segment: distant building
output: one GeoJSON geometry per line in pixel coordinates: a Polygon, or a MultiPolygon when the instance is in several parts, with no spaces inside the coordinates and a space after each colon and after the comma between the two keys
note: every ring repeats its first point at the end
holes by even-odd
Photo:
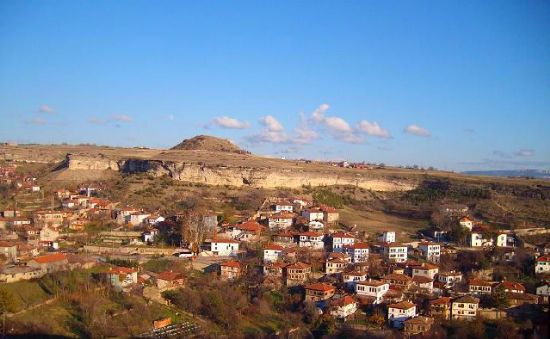
{"type": "Polygon", "coordinates": [[[428,261],[439,263],[440,259],[441,251],[441,247],[439,243],[421,242],[418,247],[419,249],[422,253],[422,257],[428,261]]]}
{"type": "Polygon", "coordinates": [[[355,237],[352,235],[348,233],[344,232],[336,232],[331,235],[332,245],[332,251],[335,252],[343,252],[344,250],[344,246],[354,245],[355,241],[355,237]]]}
{"type": "Polygon", "coordinates": [[[311,301],[315,302],[328,300],[334,296],[336,290],[334,286],[328,284],[322,283],[314,283],[305,286],[305,301],[311,301]]]}
{"type": "Polygon", "coordinates": [[[393,231],[386,231],[381,235],[380,240],[381,242],[388,243],[392,243],[396,242],[396,233],[393,231]]]}
{"type": "Polygon", "coordinates": [[[391,327],[400,329],[404,327],[404,322],[407,320],[412,318],[416,316],[416,305],[407,301],[403,301],[398,303],[388,305],[388,321],[391,327]]]}
{"type": "Polygon", "coordinates": [[[430,331],[434,321],[433,319],[428,317],[423,316],[419,316],[404,321],[404,335],[407,337],[414,335],[422,334],[430,331]]]}
{"type": "Polygon", "coordinates": [[[230,239],[216,239],[211,241],[211,250],[214,255],[225,256],[236,256],[239,250],[239,241],[234,240],[230,239]]]}
{"type": "Polygon", "coordinates": [[[284,249],[285,248],[281,246],[276,244],[268,244],[264,247],[263,252],[263,261],[266,262],[275,262],[279,260],[279,259],[282,255],[284,249]]]}
{"type": "Polygon", "coordinates": [[[345,319],[350,316],[354,314],[357,310],[357,303],[355,299],[351,296],[346,295],[340,298],[333,300],[330,304],[330,310],[331,308],[330,314],[334,317],[341,319],[345,319]]]}
{"type": "Polygon", "coordinates": [[[451,313],[452,319],[456,319],[471,320],[476,318],[479,304],[479,299],[467,295],[457,299],[452,302],[452,309],[451,313]]]}
{"type": "Polygon", "coordinates": [[[407,246],[402,244],[396,243],[385,243],[381,245],[383,250],[382,254],[387,261],[392,262],[402,263],[406,261],[408,257],[407,246]]]}
{"type": "Polygon", "coordinates": [[[389,291],[389,284],[385,282],[377,280],[372,280],[368,279],[370,280],[355,283],[355,291],[357,295],[365,296],[369,298],[372,304],[380,304],[383,300],[384,295],[389,291]]]}
{"type": "Polygon", "coordinates": [[[538,274],[546,273],[550,272],[550,255],[543,255],[545,256],[541,256],[536,259],[535,269],[535,273],[538,274]]]}
{"type": "Polygon", "coordinates": [[[369,254],[369,245],[365,243],[355,243],[351,245],[344,245],[344,253],[345,253],[350,256],[353,263],[358,263],[365,262],[368,260],[369,254]]]}
{"type": "Polygon", "coordinates": [[[299,262],[298,263],[287,265],[283,271],[286,284],[288,286],[302,285],[308,280],[311,274],[311,265],[299,262]]]}
{"type": "Polygon", "coordinates": [[[239,278],[243,273],[243,268],[241,263],[237,261],[233,260],[232,260],[222,263],[219,265],[220,269],[219,273],[222,280],[233,280],[239,278]]]}

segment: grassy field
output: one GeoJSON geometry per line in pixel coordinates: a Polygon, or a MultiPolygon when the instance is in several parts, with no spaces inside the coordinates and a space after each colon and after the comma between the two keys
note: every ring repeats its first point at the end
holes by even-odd
{"type": "Polygon", "coordinates": [[[364,231],[373,239],[379,234],[386,230],[396,231],[398,241],[406,242],[411,241],[416,239],[415,235],[417,231],[428,226],[428,221],[404,218],[387,214],[381,211],[371,210],[373,211],[360,211],[354,210],[348,207],[339,210],[340,214],[340,222],[348,227],[355,225],[357,225],[357,231],[364,231]]]}

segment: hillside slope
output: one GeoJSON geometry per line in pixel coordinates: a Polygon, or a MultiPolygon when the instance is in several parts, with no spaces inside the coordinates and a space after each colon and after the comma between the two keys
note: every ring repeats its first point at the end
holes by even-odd
{"type": "Polygon", "coordinates": [[[249,152],[241,149],[230,141],[228,140],[206,135],[200,135],[194,137],[190,139],[185,139],[180,143],[170,149],[173,150],[198,150],[216,152],[222,152],[242,154],[249,154],[249,152]]]}

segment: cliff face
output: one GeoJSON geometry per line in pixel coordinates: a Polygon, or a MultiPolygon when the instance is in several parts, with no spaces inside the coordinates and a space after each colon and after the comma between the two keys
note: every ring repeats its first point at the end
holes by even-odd
{"type": "Polygon", "coordinates": [[[341,175],[328,172],[317,173],[294,169],[256,168],[250,167],[208,166],[198,162],[175,161],[140,159],[112,160],[105,158],[74,156],[68,155],[66,165],[69,170],[86,170],[90,171],[105,170],[119,171],[123,173],[147,173],[154,176],[168,175],[175,180],[178,180],[209,185],[220,185],[243,186],[270,188],[284,187],[291,188],[298,188],[305,185],[318,186],[343,185],[351,185],[378,191],[400,191],[412,189],[417,186],[412,183],[398,180],[388,180],[369,178],[360,173],[341,175]]]}

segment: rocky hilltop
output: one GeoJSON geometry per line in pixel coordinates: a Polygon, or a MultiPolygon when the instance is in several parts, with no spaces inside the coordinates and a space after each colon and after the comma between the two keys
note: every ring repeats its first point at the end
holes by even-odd
{"type": "Polygon", "coordinates": [[[399,175],[398,169],[377,170],[340,168],[317,162],[295,161],[261,157],[246,153],[235,146],[228,151],[212,151],[210,147],[214,147],[211,139],[200,136],[190,143],[186,141],[170,150],[160,150],[154,149],[59,145],[24,145],[18,146],[0,145],[0,160],[41,162],[53,164],[52,180],[96,180],[111,178],[114,173],[147,173],[154,176],[166,175],[176,180],[212,185],[224,185],[269,188],[285,187],[290,188],[298,188],[305,186],[351,185],[377,191],[402,191],[416,188],[419,179],[399,175]],[[195,146],[201,143],[206,139],[207,149],[195,146]],[[182,147],[193,147],[199,149],[176,149],[182,147]]]}
{"type": "Polygon", "coordinates": [[[194,137],[190,139],[185,139],[177,145],[171,148],[171,150],[199,150],[215,152],[221,152],[243,154],[249,154],[249,152],[241,149],[235,144],[228,140],[206,135],[200,135],[194,137]]]}

